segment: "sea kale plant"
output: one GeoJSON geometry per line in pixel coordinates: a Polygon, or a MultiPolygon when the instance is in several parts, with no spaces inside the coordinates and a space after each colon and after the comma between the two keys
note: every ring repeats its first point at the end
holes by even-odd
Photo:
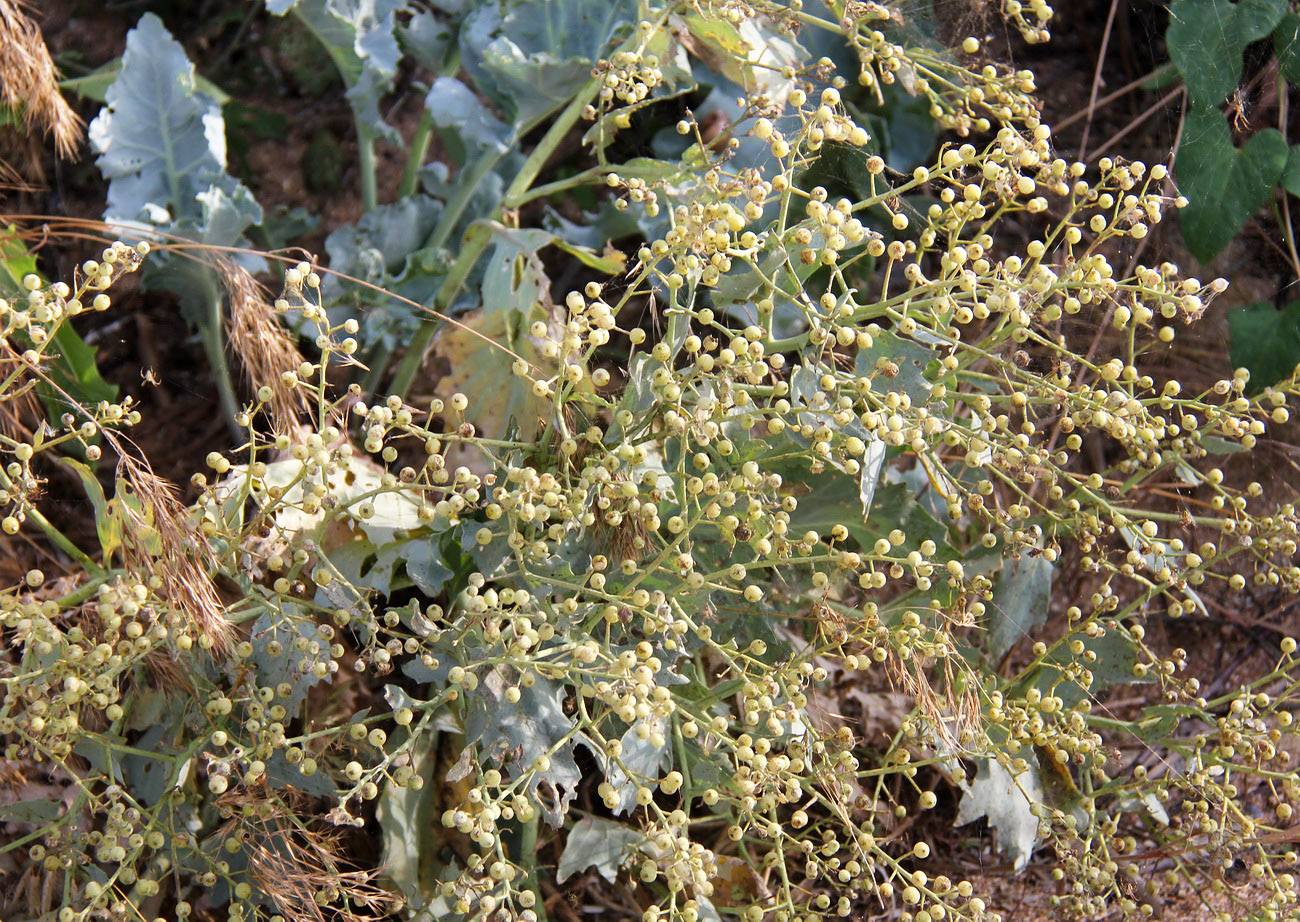
{"type": "MultiPolygon", "coordinates": [[[[1176,338],[1226,286],[1143,261],[1144,239],[1185,203],[1162,164],[1058,158],[1028,74],[987,59],[975,36],[945,49],[919,15],[874,2],[593,0],[439,5],[435,11],[305,0],[268,6],[309,23],[343,73],[368,147],[385,129],[370,107],[407,55],[436,75],[401,197],[330,237],[330,263],[182,244],[176,200],[151,222],[118,212],[117,242],[63,283],[30,274],[0,308],[3,532],[44,543],[69,576],[32,571],[1,595],[0,735],[30,794],[0,806],[12,914],[53,919],[561,919],[559,886],[653,920],[1004,919],[1013,907],[961,872],[994,844],[1010,870],[1050,873],[1059,910],[1094,918],[1151,916],[1170,900],[1196,901],[1218,918],[1296,918],[1296,641],[1271,631],[1249,680],[1217,685],[1174,640],[1250,588],[1281,600],[1300,589],[1296,509],[1215,456],[1250,457],[1287,426],[1296,375],[1256,390],[1242,371],[1194,388],[1167,373],[1176,338]],[[196,259],[227,294],[204,340],[227,339],[251,383],[233,422],[240,445],[210,454],[186,509],[127,438],[138,409],[70,394],[58,419],[19,399],[47,375],[57,333],[83,312],[111,309],[108,290],[126,272],[196,259]],[[57,467],[83,486],[99,547],[79,547],[40,510],[57,467]],[[453,162],[423,165],[432,136],[453,162]],[[253,278],[273,266],[278,297],[253,278]]],[[[232,244],[249,222],[216,223],[227,203],[247,200],[214,159],[198,184],[158,194],[200,199],[192,220],[232,244]]],[[[1048,40],[1049,7],[1009,0],[988,5],[1027,40],[1048,40]]],[[[112,92],[95,144],[110,153],[135,97],[112,92]]],[[[140,43],[117,79],[139,81],[140,43]]]]}

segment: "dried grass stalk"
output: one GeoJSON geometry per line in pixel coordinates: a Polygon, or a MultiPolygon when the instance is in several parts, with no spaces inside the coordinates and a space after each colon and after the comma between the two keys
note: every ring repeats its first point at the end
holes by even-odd
{"type": "Polygon", "coordinates": [[[273,393],[269,406],[273,429],[278,434],[290,434],[296,429],[299,416],[310,408],[304,390],[287,388],[281,382],[281,374],[296,370],[304,359],[291,335],[280,322],[268,290],[254,279],[246,270],[229,260],[221,260],[217,267],[230,299],[227,336],[231,348],[239,360],[249,387],[253,391],[265,385],[270,387],[273,393]]]}
{"type": "Polygon", "coordinates": [[[21,111],[26,131],[38,124],[45,132],[53,136],[56,152],[64,159],[73,159],[82,140],[84,123],[58,90],[59,74],[37,25],[27,14],[24,4],[15,0],[0,0],[0,98],[17,113],[21,111]]]}
{"type": "MultiPolygon", "coordinates": [[[[250,874],[263,895],[270,900],[285,919],[324,922],[328,919],[359,920],[382,916],[400,901],[396,895],[372,882],[379,872],[352,868],[340,855],[340,834],[333,830],[323,830],[292,818],[283,803],[258,797],[251,790],[223,798],[221,804],[235,815],[217,833],[218,840],[241,833],[250,874]],[[248,816],[243,809],[247,803],[255,806],[248,816]]],[[[290,798],[289,807],[299,817],[306,817],[309,805],[305,797],[290,798]]]]}
{"type": "Polygon", "coordinates": [[[215,653],[224,654],[230,650],[233,631],[210,575],[217,566],[215,556],[207,541],[190,533],[192,528],[174,486],[154,473],[146,464],[123,453],[119,455],[118,476],[127,486],[137,503],[122,502],[125,530],[133,539],[123,542],[129,568],[136,572],[147,572],[161,581],[161,594],[178,610],[186,613],[193,628],[211,639],[215,653]]]}
{"type": "Polygon", "coordinates": [[[0,432],[16,440],[24,438],[31,433],[31,422],[40,418],[40,407],[35,391],[35,382],[27,365],[9,341],[0,341],[0,378],[7,379],[18,369],[19,373],[12,384],[0,398],[0,432]]]}

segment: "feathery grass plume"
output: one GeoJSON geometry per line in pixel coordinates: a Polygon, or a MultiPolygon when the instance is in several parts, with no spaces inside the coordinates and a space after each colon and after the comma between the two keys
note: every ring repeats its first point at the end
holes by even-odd
{"type": "Polygon", "coordinates": [[[262,386],[268,386],[273,391],[268,407],[274,431],[279,435],[294,432],[300,415],[309,409],[308,392],[283,386],[281,374],[295,372],[304,360],[292,336],[279,321],[268,290],[254,279],[249,272],[232,261],[223,259],[216,264],[229,296],[230,306],[227,323],[227,341],[239,360],[249,389],[255,391],[262,386]]]}
{"type": "Polygon", "coordinates": [[[83,122],[61,94],[58,87],[59,74],[36,24],[26,13],[23,4],[14,0],[0,0],[0,98],[16,112],[21,112],[25,129],[30,130],[35,123],[53,137],[58,156],[68,159],[75,157],[83,132],[83,122]]]}
{"type": "Polygon", "coordinates": [[[339,854],[339,832],[332,830],[324,831],[300,820],[311,812],[308,798],[283,791],[280,796],[290,798],[290,811],[279,801],[265,799],[246,791],[225,796],[219,803],[231,816],[215,836],[220,841],[237,835],[242,840],[250,874],[263,896],[270,900],[285,919],[324,921],[328,919],[355,920],[377,917],[398,902],[398,897],[372,882],[379,871],[352,869],[339,854]]]}
{"type": "Polygon", "coordinates": [[[131,497],[120,497],[125,529],[132,539],[123,543],[128,566],[132,572],[146,572],[161,581],[160,592],[178,611],[188,613],[190,625],[211,641],[213,651],[220,656],[230,649],[233,631],[210,575],[218,564],[208,542],[195,535],[173,485],[157,475],[147,464],[119,451],[118,480],[129,489],[131,497]]]}

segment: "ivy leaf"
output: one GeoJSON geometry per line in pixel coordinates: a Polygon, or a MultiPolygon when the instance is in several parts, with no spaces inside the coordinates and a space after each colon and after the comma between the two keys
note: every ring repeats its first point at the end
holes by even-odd
{"type": "Polygon", "coordinates": [[[1278,311],[1269,303],[1261,301],[1228,313],[1230,336],[1230,358],[1234,368],[1246,367],[1250,372],[1249,388],[1253,392],[1275,384],[1291,376],[1300,362],[1300,301],[1291,301],[1283,311],[1278,311]]]}
{"type": "Polygon", "coordinates": [[[1189,205],[1180,212],[1179,220],[1184,238],[1193,254],[1203,262],[1222,250],[1252,215],[1268,202],[1287,165],[1289,150],[1285,139],[1276,128],[1267,128],[1257,133],[1240,149],[1234,148],[1226,119],[1215,109],[1192,109],[1187,112],[1182,145],[1177,154],[1176,169],[1179,186],[1189,198],[1189,205]]]}
{"type": "Polygon", "coordinates": [[[619,870],[638,850],[646,840],[644,833],[617,822],[599,817],[584,817],[576,822],[570,831],[556,871],[556,883],[560,883],[591,866],[608,882],[613,883],[619,870]]]}
{"type": "Polygon", "coordinates": [[[1288,7],[1287,0],[1173,0],[1169,7],[1170,21],[1166,36],[1170,57],[1187,84],[1190,99],[1194,107],[1216,107],[1236,89],[1242,66],[1242,56],[1246,46],[1267,36],[1278,24],[1288,7]]]}
{"type": "Polygon", "coordinates": [[[1274,52],[1278,62],[1279,70],[1284,78],[1293,84],[1300,81],[1300,16],[1293,12],[1286,12],[1273,32],[1274,52]]]}
{"type": "Polygon", "coordinates": [[[996,583],[987,643],[987,651],[991,661],[997,664],[1018,641],[1043,624],[1047,616],[1054,570],[1053,564],[1042,557],[1025,553],[1005,561],[996,583]]]}
{"type": "Polygon", "coordinates": [[[1029,766],[1025,771],[1014,774],[994,759],[982,758],[977,760],[977,775],[975,781],[961,785],[965,789],[954,826],[961,826],[984,817],[996,834],[998,850],[1012,860],[1017,873],[1026,867],[1038,840],[1038,820],[1033,811],[1034,806],[1043,802],[1044,794],[1036,758],[1031,752],[1027,760],[1029,766]]]}

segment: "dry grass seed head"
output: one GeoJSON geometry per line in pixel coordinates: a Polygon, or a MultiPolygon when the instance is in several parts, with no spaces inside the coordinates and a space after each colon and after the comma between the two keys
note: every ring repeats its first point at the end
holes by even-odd
{"type": "Polygon", "coordinates": [[[298,417],[309,408],[304,391],[285,387],[281,382],[281,374],[296,371],[304,360],[293,338],[280,322],[268,291],[244,269],[231,261],[222,259],[216,265],[229,296],[228,340],[241,365],[249,388],[255,390],[265,385],[273,391],[269,409],[274,431],[278,434],[290,434],[296,429],[298,417]]]}
{"type": "Polygon", "coordinates": [[[30,131],[34,123],[53,136],[56,152],[66,160],[75,157],[83,132],[83,122],[61,94],[58,86],[59,74],[36,24],[27,14],[23,5],[15,0],[0,0],[0,98],[16,112],[22,112],[25,131],[30,131]]]}
{"type": "Polygon", "coordinates": [[[146,464],[121,453],[118,468],[119,483],[124,481],[137,503],[121,502],[125,531],[134,539],[123,543],[128,565],[133,571],[147,573],[161,580],[161,594],[178,610],[188,613],[190,623],[197,632],[210,638],[215,652],[221,654],[229,650],[233,631],[210,575],[217,565],[213,552],[206,541],[196,539],[174,486],[154,473],[146,464]],[[158,554],[150,553],[150,538],[157,540],[158,554]]]}
{"type": "Polygon", "coordinates": [[[257,888],[286,919],[324,921],[328,919],[356,920],[383,916],[399,901],[395,895],[372,882],[379,872],[351,869],[340,854],[340,833],[336,829],[323,830],[298,819],[311,814],[309,799],[290,795],[290,804],[261,798],[251,790],[226,796],[219,803],[233,815],[216,833],[220,841],[237,834],[242,839],[250,873],[257,888]]]}

